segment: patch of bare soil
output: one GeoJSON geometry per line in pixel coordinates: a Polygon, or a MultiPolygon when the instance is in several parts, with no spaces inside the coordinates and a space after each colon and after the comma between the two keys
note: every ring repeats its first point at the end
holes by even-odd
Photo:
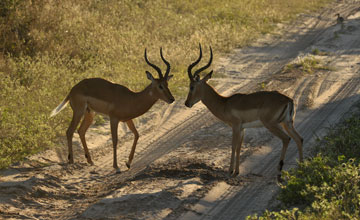
{"type": "MultiPolygon", "coordinates": [[[[66,160],[67,150],[66,144],[31,157],[27,160],[1,172],[0,183],[0,218],[5,219],[244,219],[248,214],[259,213],[277,203],[274,197],[279,189],[276,180],[276,169],[282,144],[264,128],[247,130],[241,153],[240,176],[231,179],[228,174],[231,148],[231,128],[219,121],[200,103],[189,109],[183,106],[184,99],[170,105],[160,102],[150,111],[136,121],[140,137],[131,169],[126,169],[125,162],[132,146],[133,135],[124,126],[119,132],[120,145],[118,159],[122,173],[117,175],[112,167],[112,151],[109,125],[93,126],[86,137],[95,166],[89,166],[86,162],[79,138],[75,136],[75,165],[68,165],[66,160]]],[[[304,139],[304,152],[306,156],[316,138],[324,135],[328,126],[337,122],[359,98],[360,80],[360,24],[359,1],[342,1],[316,15],[301,15],[294,24],[279,26],[278,33],[267,35],[249,47],[235,50],[217,63],[214,76],[221,72],[224,78],[213,79],[219,92],[224,95],[229,95],[235,92],[249,92],[261,90],[277,90],[293,98],[298,106],[297,117],[295,126],[304,139]],[[332,70],[320,70],[310,74],[304,74],[297,71],[282,72],[285,65],[311,53],[315,48],[323,53],[315,56],[325,65],[330,66],[332,70]],[[336,25],[336,12],[346,17],[343,27],[336,25]]],[[[285,169],[296,166],[297,152],[295,144],[291,143],[286,156],[285,169]]]]}

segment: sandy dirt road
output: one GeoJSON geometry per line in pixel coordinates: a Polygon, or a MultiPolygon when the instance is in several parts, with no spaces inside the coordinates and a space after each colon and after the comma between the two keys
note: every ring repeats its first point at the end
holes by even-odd
{"type": "MultiPolygon", "coordinates": [[[[66,145],[37,155],[0,173],[0,218],[7,219],[244,219],[248,214],[259,213],[277,203],[274,197],[279,189],[276,182],[276,170],[281,148],[280,140],[274,137],[265,129],[248,129],[241,154],[242,160],[240,174],[237,178],[230,178],[227,173],[229,166],[231,147],[231,129],[209,113],[205,106],[200,103],[190,109],[184,108],[183,99],[170,106],[160,103],[151,111],[137,121],[140,137],[132,167],[129,171],[122,161],[126,161],[132,142],[132,133],[124,129],[119,132],[119,152],[118,161],[121,161],[122,174],[116,174],[112,168],[112,152],[109,125],[93,127],[87,136],[90,150],[95,166],[87,166],[78,138],[75,150],[75,165],[66,164],[66,145]]],[[[360,1],[342,1],[315,15],[302,15],[294,24],[279,26],[278,33],[264,37],[249,47],[235,50],[232,54],[220,59],[216,65],[215,76],[220,73],[226,77],[214,79],[213,83],[221,94],[227,95],[237,92],[249,92],[261,90],[278,90],[294,98],[298,106],[297,117],[294,125],[305,140],[304,147],[306,157],[316,137],[322,137],[329,126],[334,124],[360,100],[360,1]],[[280,71],[287,64],[307,57],[315,48],[325,53],[317,57],[324,65],[331,66],[330,70],[323,70],[310,74],[287,73],[280,71]],[[335,24],[336,12],[346,17],[344,27],[335,24]]],[[[285,170],[295,166],[298,153],[295,144],[291,142],[285,160],[285,170]]]]}

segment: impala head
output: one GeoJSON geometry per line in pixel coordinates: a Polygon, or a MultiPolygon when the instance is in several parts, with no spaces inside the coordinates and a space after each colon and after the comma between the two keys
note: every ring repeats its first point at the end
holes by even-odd
{"type": "Polygon", "coordinates": [[[199,63],[202,57],[202,51],[201,46],[199,43],[199,47],[200,53],[198,59],[193,63],[189,65],[188,70],[188,74],[190,81],[189,91],[185,105],[190,108],[191,107],[202,99],[203,95],[203,89],[209,79],[211,78],[213,71],[210,71],[206,76],[201,79],[199,74],[204,70],[208,68],[211,65],[213,56],[211,45],[210,48],[210,58],[208,63],[204,66],[199,69],[198,69],[193,75],[191,71],[193,67],[199,63]]]}
{"type": "Polygon", "coordinates": [[[148,71],[146,71],[147,78],[152,81],[151,86],[151,91],[154,96],[157,97],[170,104],[171,103],[175,101],[175,100],[168,87],[168,82],[173,76],[174,75],[169,75],[170,71],[170,65],[168,61],[164,58],[162,52],[162,48],[160,48],[160,54],[161,58],[166,65],[167,67],[165,74],[166,75],[163,75],[160,68],[154,64],[149,61],[147,57],[147,53],[146,48],[144,55],[146,63],[156,70],[159,76],[159,78],[154,78],[152,74],[148,71]]]}

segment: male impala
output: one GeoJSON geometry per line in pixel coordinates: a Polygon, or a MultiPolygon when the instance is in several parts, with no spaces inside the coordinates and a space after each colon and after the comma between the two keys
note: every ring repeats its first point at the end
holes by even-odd
{"type": "Polygon", "coordinates": [[[224,97],[218,94],[207,82],[211,77],[213,71],[209,72],[204,78],[200,79],[199,73],[211,66],[213,54],[210,46],[210,59],[208,64],[199,69],[192,75],[191,69],[199,63],[202,57],[201,45],[199,45],[200,49],[200,54],[198,59],[188,67],[188,74],[190,81],[190,87],[187,99],[185,103],[186,107],[191,107],[196,103],[201,100],[214,115],[221,120],[232,127],[233,136],[232,139],[232,150],[229,173],[235,176],[239,174],[239,163],[241,146],[244,136],[244,129],[254,127],[265,127],[273,134],[281,139],[283,143],[282,151],[278,168],[281,172],[284,163],[283,162],[288,145],[291,137],[295,140],[299,151],[300,163],[303,159],[302,146],[303,140],[295,129],[293,125],[295,114],[295,108],[292,99],[275,91],[265,91],[246,94],[235,94],[229,97],[224,97]],[[287,133],[287,134],[281,129],[281,125],[287,133]],[[234,162],[236,151],[236,165],[234,162]]]}
{"type": "Polygon", "coordinates": [[[83,116],[84,118],[78,131],[85,153],[86,158],[88,163],[93,165],[87,146],[85,139],[85,134],[92,122],[96,112],[110,116],[110,122],[113,146],[113,167],[120,173],[117,163],[118,122],[125,122],[135,136],[129,158],[126,164],[129,169],[134,155],[134,154],[139,135],[132,120],[148,111],[159,98],[170,104],[175,100],[168,88],[168,82],[173,75],[169,75],[170,69],[170,63],[164,59],[161,47],[160,49],[160,55],[167,68],[165,75],[163,75],[159,67],[149,62],[146,51],[144,55],[146,63],[158,72],[159,78],[154,78],[150,72],[146,71],[147,78],[151,80],[151,84],[146,87],[142,92],[134,92],[121,85],[112,83],[106,80],[99,78],[84,79],[74,86],[63,102],[52,111],[51,116],[54,116],[67,106],[69,101],[73,112],[73,118],[66,132],[68,144],[69,156],[68,154],[69,163],[74,163],[72,144],[72,140],[73,134],[83,116]]]}

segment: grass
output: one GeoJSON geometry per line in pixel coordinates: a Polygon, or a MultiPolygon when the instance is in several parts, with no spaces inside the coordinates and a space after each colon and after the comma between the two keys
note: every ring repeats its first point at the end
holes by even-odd
{"type": "Polygon", "coordinates": [[[54,118],[49,119],[49,112],[60,103],[69,91],[71,87],[82,79],[92,77],[102,77],[127,86],[136,92],[142,89],[149,83],[145,75],[145,70],[151,70],[145,63],[143,57],[144,49],[148,48],[149,59],[164,68],[159,55],[159,48],[163,47],[165,56],[171,63],[174,76],[169,85],[177,99],[182,98],[187,91],[188,81],[186,71],[187,67],[198,55],[198,42],[202,43],[207,54],[207,46],[211,45],[215,52],[215,61],[223,53],[228,53],[232,48],[245,46],[263,34],[272,32],[278,22],[288,21],[296,17],[296,14],[305,12],[309,13],[320,8],[332,0],[226,0],[220,4],[216,1],[203,0],[195,1],[156,0],[152,1],[140,0],[108,0],[104,1],[90,0],[73,1],[69,0],[58,1],[44,0],[29,1],[25,0],[1,0],[0,5],[0,157],[0,169],[29,155],[54,145],[63,137],[71,116],[70,107],[54,118]]]}
{"type": "MultiPolygon", "coordinates": [[[[318,58],[312,55],[307,55],[302,57],[300,56],[293,62],[288,64],[284,67],[283,72],[295,72],[293,71],[299,72],[303,74],[312,74],[320,70],[325,70],[332,71],[333,69],[332,67],[325,64],[318,58]]],[[[321,54],[322,57],[326,54],[321,53],[316,50],[313,51],[316,51],[312,53],[316,53],[321,54]]]]}
{"type": "Polygon", "coordinates": [[[329,133],[323,140],[319,141],[315,149],[313,158],[308,159],[297,168],[283,173],[287,182],[281,186],[282,189],[278,198],[282,203],[282,211],[266,211],[261,217],[257,216],[248,217],[248,219],[313,219],[328,220],[343,219],[357,219],[360,215],[360,111],[346,120],[338,127],[330,129],[329,133]]]}
{"type": "Polygon", "coordinates": [[[326,56],[330,54],[329,52],[320,51],[318,48],[314,48],[312,51],[313,56],[314,55],[321,56],[326,56]]]}

